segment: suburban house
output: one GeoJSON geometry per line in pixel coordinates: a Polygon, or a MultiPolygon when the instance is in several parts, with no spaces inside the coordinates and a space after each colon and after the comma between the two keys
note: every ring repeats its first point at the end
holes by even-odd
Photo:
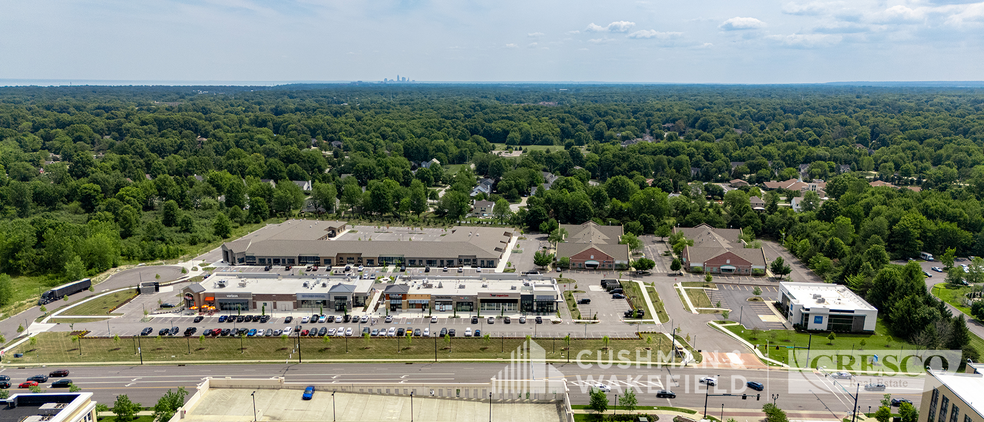
{"type": "Polygon", "coordinates": [[[684,268],[689,271],[698,271],[721,274],[735,274],[750,275],[756,273],[764,274],[767,263],[763,249],[745,248],[745,243],[741,238],[741,229],[722,229],[714,228],[706,224],[691,228],[674,228],[674,233],[682,233],[688,239],[693,240],[694,245],[685,248],[682,253],[682,257],[684,268]]]}
{"type": "Polygon", "coordinates": [[[756,211],[765,211],[765,203],[763,199],[757,196],[753,196],[749,198],[751,208],[756,211]]]}
{"type": "Polygon", "coordinates": [[[312,189],[312,184],[311,180],[306,180],[308,181],[290,181],[302,189],[302,191],[311,191],[312,189]]]}
{"type": "Polygon", "coordinates": [[[492,215],[494,204],[492,201],[474,201],[472,212],[472,215],[480,217],[489,217],[492,215]]]}
{"type": "Polygon", "coordinates": [[[821,180],[817,180],[812,182],[805,182],[795,179],[790,179],[785,181],[770,181],[764,183],[765,188],[769,190],[782,189],[804,193],[808,191],[812,191],[817,193],[822,198],[826,196],[825,192],[826,182],[821,180]]]}
{"type": "Polygon", "coordinates": [[[483,192],[486,195],[490,195],[492,192],[493,186],[495,182],[494,180],[487,178],[483,178],[478,181],[477,186],[473,189],[470,195],[472,197],[474,197],[483,192]]]}
{"type": "Polygon", "coordinates": [[[623,231],[621,226],[602,226],[590,221],[580,225],[559,225],[568,232],[565,241],[557,245],[557,258],[568,257],[570,260],[570,268],[577,269],[615,269],[629,266],[629,252],[628,245],[619,244],[623,231]]]}

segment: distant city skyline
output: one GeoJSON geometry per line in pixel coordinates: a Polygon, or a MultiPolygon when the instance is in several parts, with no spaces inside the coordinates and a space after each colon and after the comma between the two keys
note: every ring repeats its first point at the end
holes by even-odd
{"type": "Polygon", "coordinates": [[[28,84],[32,81],[59,81],[51,84],[196,84],[275,84],[297,82],[393,81],[406,82],[550,82],[782,84],[864,81],[984,81],[984,2],[961,0],[891,0],[742,2],[710,0],[700,2],[552,0],[537,2],[506,0],[490,3],[444,0],[387,0],[356,2],[222,0],[137,2],[118,0],[25,2],[0,0],[0,85],[28,84]]]}

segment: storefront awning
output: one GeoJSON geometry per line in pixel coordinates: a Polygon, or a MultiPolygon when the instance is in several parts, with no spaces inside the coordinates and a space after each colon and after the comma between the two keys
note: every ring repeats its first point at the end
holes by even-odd
{"type": "Polygon", "coordinates": [[[596,266],[600,265],[598,261],[592,260],[588,260],[584,262],[586,266],[596,266]]]}

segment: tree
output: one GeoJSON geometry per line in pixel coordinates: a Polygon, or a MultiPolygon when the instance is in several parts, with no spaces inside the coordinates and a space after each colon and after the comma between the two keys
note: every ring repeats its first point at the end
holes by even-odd
{"type": "Polygon", "coordinates": [[[214,235],[224,239],[230,236],[232,231],[231,222],[227,215],[222,212],[218,212],[213,222],[213,231],[214,235]]]}
{"type": "Polygon", "coordinates": [[[282,180],[278,182],[273,195],[272,207],[274,211],[289,217],[294,210],[298,210],[303,206],[305,195],[299,186],[288,180],[282,180]]]}
{"type": "Polygon", "coordinates": [[[312,194],[311,194],[314,205],[322,212],[333,213],[335,207],[337,192],[334,185],[327,183],[315,182],[312,187],[312,194]]]}
{"type": "Polygon", "coordinates": [[[682,265],[680,259],[676,258],[674,258],[671,264],[671,271],[675,271],[673,272],[679,271],[682,267],[682,265]]]}
{"type": "Polygon", "coordinates": [[[175,200],[168,200],[163,206],[161,216],[161,222],[167,227],[173,227],[177,225],[180,218],[180,208],[178,204],[175,200]]]}
{"type": "Polygon", "coordinates": [[[153,415],[156,422],[165,422],[169,421],[180,407],[184,405],[184,401],[188,393],[183,387],[179,387],[176,391],[168,390],[158,401],[154,407],[153,415]]]}
{"type": "Polygon", "coordinates": [[[65,274],[67,279],[72,281],[79,280],[85,277],[86,271],[86,267],[81,258],[77,254],[68,261],[65,267],[65,274]]]}
{"type": "Polygon", "coordinates": [[[448,349],[449,348],[450,350],[451,340],[450,334],[446,334],[444,337],[444,341],[448,349]]]}
{"type": "Polygon", "coordinates": [[[116,422],[125,422],[133,420],[136,413],[142,406],[131,401],[126,394],[120,394],[117,398],[111,411],[116,415],[116,422]]]}
{"type": "Polygon", "coordinates": [[[427,195],[427,190],[420,181],[414,180],[411,186],[410,195],[410,211],[419,216],[419,215],[428,210],[427,195]]]}
{"type": "Polygon", "coordinates": [[[11,304],[14,295],[11,277],[6,274],[0,274],[0,306],[5,306],[11,304]]]}
{"type": "Polygon", "coordinates": [[[500,199],[495,202],[493,209],[493,216],[501,222],[505,221],[512,212],[511,211],[509,202],[505,199],[500,199]]]}
{"type": "Polygon", "coordinates": [[[628,387],[624,393],[618,399],[618,406],[621,406],[622,408],[630,413],[634,411],[638,404],[637,398],[634,391],[633,387],[628,387]]]}
{"type": "Polygon", "coordinates": [[[630,233],[626,233],[622,235],[619,243],[628,245],[630,250],[634,251],[640,249],[642,246],[642,241],[638,239],[636,235],[630,233]]]}
{"type": "Polygon", "coordinates": [[[950,269],[953,265],[955,260],[956,248],[947,248],[944,254],[940,258],[940,260],[943,264],[945,269],[950,269]]]}
{"type": "Polygon", "coordinates": [[[760,296],[762,293],[762,291],[760,287],[759,286],[755,286],[753,290],[753,294],[756,296],[760,296]]]}
{"type": "Polygon", "coordinates": [[[962,285],[965,280],[965,273],[962,267],[958,266],[950,268],[947,274],[946,278],[946,282],[952,285],[962,285]]]}
{"type": "Polygon", "coordinates": [[[548,241],[555,246],[565,240],[568,233],[566,229],[559,227],[551,232],[548,236],[548,241]]]}
{"type": "Polygon", "coordinates": [[[880,400],[881,407],[886,407],[890,408],[891,404],[891,394],[884,394],[882,398],[880,400]]]}
{"type": "Polygon", "coordinates": [[[828,344],[832,344],[833,342],[836,338],[836,336],[834,332],[830,332],[828,336],[827,335],[828,343],[828,344]]]}
{"type": "Polygon", "coordinates": [[[534,264],[542,268],[548,266],[553,260],[555,254],[550,254],[543,251],[537,251],[534,255],[534,264]]]}
{"type": "Polygon", "coordinates": [[[633,266],[636,270],[641,271],[646,271],[650,270],[655,267],[655,261],[651,259],[645,258],[639,258],[633,262],[633,266]]]}
{"type": "Polygon", "coordinates": [[[902,402],[900,406],[899,413],[901,417],[901,422],[918,422],[918,410],[910,403],[902,402]]]}
{"type": "Polygon", "coordinates": [[[607,411],[608,405],[608,400],[607,396],[604,391],[592,387],[590,391],[590,395],[589,408],[595,411],[599,415],[603,414],[607,411]]]}
{"type": "Polygon", "coordinates": [[[470,210],[470,200],[468,195],[457,191],[448,191],[439,200],[435,211],[440,215],[450,220],[457,220],[467,215],[470,210]]]}
{"type": "Polygon", "coordinates": [[[880,406],[874,415],[875,419],[879,422],[889,422],[892,413],[890,407],[880,406]]]}
{"type": "Polygon", "coordinates": [[[785,412],[771,403],[768,403],[763,406],[763,411],[766,415],[766,422],[788,422],[787,416],[785,412]]]}
{"type": "Polygon", "coordinates": [[[363,192],[360,186],[356,183],[345,183],[342,194],[341,203],[345,205],[347,209],[353,209],[362,206],[363,198],[363,192]]]}
{"type": "Polygon", "coordinates": [[[771,263],[770,268],[773,274],[778,275],[780,279],[784,276],[791,273],[791,267],[785,263],[783,257],[779,256],[771,263]]]}

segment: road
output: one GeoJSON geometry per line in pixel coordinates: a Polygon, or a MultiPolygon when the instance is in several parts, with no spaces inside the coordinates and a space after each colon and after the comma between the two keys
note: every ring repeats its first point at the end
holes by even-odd
{"type": "MultiPolygon", "coordinates": [[[[620,368],[615,366],[605,369],[583,365],[562,363],[554,365],[569,385],[573,403],[588,403],[587,387],[598,382],[612,386],[612,395],[631,385],[636,391],[640,405],[678,406],[699,409],[703,408],[705,387],[696,381],[703,376],[717,376],[719,383],[710,394],[735,393],[752,395],[746,400],[736,397],[709,397],[709,410],[716,414],[720,407],[758,409],[778,393],[777,405],[788,411],[829,411],[831,419],[838,419],[850,413],[854,400],[846,394],[825,392],[834,380],[810,373],[804,378],[791,378],[785,371],[720,368],[620,368]],[[668,387],[678,395],[677,399],[657,399],[654,392],[668,387]],[[759,393],[743,387],[747,379],[765,384],[765,390],[759,393]],[[754,400],[760,394],[760,401],[754,400]]],[[[287,382],[349,384],[391,382],[395,384],[420,383],[486,382],[508,368],[508,364],[480,363],[400,364],[373,364],[212,365],[168,366],[118,366],[59,368],[71,370],[70,378],[85,391],[94,392],[96,401],[111,404],[119,394],[127,394],[131,400],[150,406],[167,390],[183,386],[190,391],[205,377],[266,378],[284,376],[287,382]]],[[[912,400],[918,409],[923,382],[922,378],[906,378],[907,386],[896,390],[892,397],[904,397],[912,400]]],[[[0,375],[9,375],[15,382],[50,369],[0,369],[0,375]]],[[[862,392],[858,399],[862,410],[867,412],[867,406],[877,407],[883,393],[862,392]]],[[[870,382],[870,378],[862,377],[855,380],[863,384],[870,382]]],[[[841,381],[844,386],[854,391],[851,381],[841,381]]]]}
{"type": "MultiPolygon", "coordinates": [[[[85,291],[69,297],[72,304],[82,299],[96,295],[104,291],[137,285],[142,281],[158,281],[162,282],[174,280],[181,277],[181,267],[173,266],[145,266],[122,271],[112,275],[104,281],[94,286],[94,292],[85,291]],[[160,274],[160,280],[156,279],[156,274],[160,274]]],[[[17,328],[22,325],[26,328],[35,320],[43,315],[37,305],[25,311],[0,321],[0,332],[10,341],[18,335],[17,328]]],[[[57,307],[61,307],[64,301],[59,301],[47,305],[49,312],[55,311],[57,307]]]]}

